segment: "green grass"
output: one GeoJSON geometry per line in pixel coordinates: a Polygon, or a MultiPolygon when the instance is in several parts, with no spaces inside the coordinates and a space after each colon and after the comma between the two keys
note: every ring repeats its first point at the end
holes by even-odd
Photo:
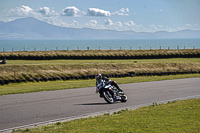
{"type": "MultiPolygon", "coordinates": [[[[55,81],[41,82],[37,82],[19,83],[14,83],[2,86],[0,86],[0,95],[16,94],[21,93],[26,93],[44,91],[58,90],[65,89],[80,88],[87,87],[91,87],[95,86],[95,80],[71,80],[67,81],[55,81]]],[[[178,79],[185,78],[191,78],[200,77],[200,74],[182,74],[184,75],[179,75],[161,76],[156,76],[150,77],[152,76],[146,77],[148,76],[136,77],[118,78],[110,78],[113,80],[117,81],[118,84],[132,83],[143,82],[155,81],[164,80],[178,79]]]]}
{"type": "Polygon", "coordinates": [[[6,65],[0,65],[0,69],[1,71],[0,76],[0,80],[12,80],[19,79],[28,81],[33,80],[36,78],[45,78],[60,77],[81,76],[93,75],[97,73],[108,74],[126,74],[130,72],[141,73],[149,73],[172,72],[195,72],[200,71],[200,58],[173,58],[175,59],[169,58],[171,59],[163,59],[129,60],[42,60],[38,61],[32,60],[8,60],[6,65]]]}
{"type": "MultiPolygon", "coordinates": [[[[33,79],[36,77],[53,77],[75,75],[81,75],[96,74],[97,72],[102,73],[112,73],[110,74],[133,72],[163,72],[186,71],[200,71],[200,58],[172,58],[168,59],[151,59],[129,60],[38,60],[7,60],[8,64],[4,65],[0,65],[1,72],[0,75],[0,79],[24,79],[26,78],[33,79]],[[135,60],[138,63],[134,63],[135,60]]],[[[69,81],[54,81],[42,82],[36,83],[38,82],[18,83],[13,83],[15,84],[9,83],[8,85],[0,86],[0,95],[4,95],[13,94],[34,92],[64,89],[86,87],[90,87],[95,85],[95,80],[81,80],[75,81],[71,80],[69,81]]],[[[146,77],[122,78],[112,79],[117,81],[119,83],[126,83],[141,82],[172,79],[181,78],[199,77],[199,74],[194,74],[190,75],[175,75],[158,77],[154,76],[155,77],[146,77]]]]}
{"type": "Polygon", "coordinates": [[[134,63],[132,62],[137,61],[137,63],[190,63],[188,62],[198,63],[200,62],[200,58],[170,58],[168,59],[137,59],[121,60],[9,60],[7,61],[7,65],[27,65],[32,64],[30,65],[43,64],[83,64],[106,63],[134,63]]]}
{"type": "Polygon", "coordinates": [[[45,126],[37,127],[33,129],[28,128],[24,130],[16,130],[16,132],[46,133],[49,132],[58,133],[62,132],[71,133],[78,133],[89,132],[94,133],[92,132],[99,133],[135,133],[139,132],[154,133],[166,133],[170,132],[175,133],[187,133],[185,132],[195,133],[200,132],[200,112],[199,114],[200,106],[200,99],[191,99],[187,100],[179,101],[167,102],[169,103],[153,106],[148,106],[139,108],[135,110],[123,110],[116,112],[112,115],[108,114],[104,114],[104,115],[86,118],[65,122],[64,123],[58,122],[55,124],[45,126]]]}

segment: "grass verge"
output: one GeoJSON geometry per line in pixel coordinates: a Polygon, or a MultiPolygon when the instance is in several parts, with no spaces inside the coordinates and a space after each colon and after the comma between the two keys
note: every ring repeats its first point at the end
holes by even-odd
{"type": "MultiPolygon", "coordinates": [[[[17,94],[22,93],[26,93],[44,91],[59,90],[64,89],[81,88],[86,87],[90,87],[95,86],[95,81],[94,79],[92,80],[76,80],[58,81],[39,82],[17,83],[12,83],[7,85],[1,86],[0,87],[0,95],[17,94]]],[[[113,80],[117,81],[118,84],[134,83],[141,82],[155,81],[164,80],[178,79],[187,78],[191,78],[200,77],[200,74],[184,74],[182,75],[178,75],[160,76],[148,76],[136,77],[118,78],[110,78],[113,80]]]]}
{"type": "Polygon", "coordinates": [[[69,64],[89,64],[106,63],[114,63],[118,64],[121,63],[125,64],[135,62],[133,61],[137,61],[137,63],[192,63],[198,63],[200,62],[200,58],[170,58],[166,59],[131,59],[123,60],[125,59],[109,60],[101,60],[97,59],[91,60],[69,60],[64,59],[60,60],[7,60],[7,64],[5,64],[9,66],[14,65],[37,65],[46,64],[50,65],[55,64],[57,65],[62,64],[68,65],[69,64]]]}
{"type": "Polygon", "coordinates": [[[161,132],[175,132],[173,133],[182,132],[191,132],[197,133],[195,132],[200,132],[200,112],[199,114],[200,106],[200,99],[190,99],[188,100],[168,102],[167,104],[162,104],[160,105],[154,104],[150,106],[142,107],[135,110],[123,110],[116,112],[112,115],[108,114],[104,114],[104,115],[86,118],[65,122],[64,123],[58,122],[55,124],[44,126],[38,127],[33,129],[17,130],[13,132],[17,132],[16,133],[20,132],[43,133],[48,132],[52,132],[56,133],[61,132],[74,133],[83,132],[108,133],[112,132],[113,133],[125,133],[146,132],[150,133],[161,132]]]}
{"type": "Polygon", "coordinates": [[[177,58],[173,59],[165,59],[133,60],[42,60],[38,61],[32,60],[8,60],[6,65],[0,65],[0,71],[1,69],[0,78],[0,84],[5,84],[18,82],[29,82],[41,80],[44,81],[50,80],[50,81],[62,78],[63,80],[66,79],[80,78],[85,79],[89,76],[95,77],[94,76],[97,72],[105,75],[117,75],[121,74],[129,76],[134,73],[136,74],[149,73],[154,75],[158,75],[158,73],[171,73],[175,72],[184,73],[196,73],[200,71],[200,58],[177,58]]]}

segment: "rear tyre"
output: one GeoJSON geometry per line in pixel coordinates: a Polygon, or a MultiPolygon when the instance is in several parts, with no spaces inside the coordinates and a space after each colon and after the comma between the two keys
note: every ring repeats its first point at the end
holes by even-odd
{"type": "Polygon", "coordinates": [[[111,94],[110,95],[109,91],[104,91],[103,94],[103,96],[106,102],[110,104],[112,104],[114,101],[111,94]],[[108,93],[108,94],[107,95],[107,93],[108,93]]]}

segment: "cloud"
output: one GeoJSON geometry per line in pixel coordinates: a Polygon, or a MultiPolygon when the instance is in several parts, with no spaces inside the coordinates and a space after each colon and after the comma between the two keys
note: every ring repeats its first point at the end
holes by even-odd
{"type": "Polygon", "coordinates": [[[17,16],[27,16],[33,13],[33,9],[28,6],[22,5],[21,7],[17,7],[13,9],[11,9],[9,13],[10,13],[17,16]]]}
{"type": "Polygon", "coordinates": [[[127,16],[129,15],[129,8],[121,8],[120,10],[116,11],[113,13],[111,14],[114,15],[127,16]]]}
{"type": "Polygon", "coordinates": [[[150,26],[151,31],[156,32],[154,31],[159,31],[156,25],[153,24],[151,25],[150,26]]]}
{"type": "Polygon", "coordinates": [[[104,20],[104,29],[118,30],[123,30],[124,26],[122,22],[120,21],[114,22],[110,19],[106,19],[108,20],[104,20]]]}
{"type": "Polygon", "coordinates": [[[197,24],[185,24],[185,27],[197,27],[199,25],[197,24]]]}
{"type": "Polygon", "coordinates": [[[57,17],[53,17],[55,16],[51,17],[42,17],[41,21],[44,21],[50,24],[63,27],[67,27],[70,25],[68,24],[61,19],[60,19],[57,17]]]}
{"type": "Polygon", "coordinates": [[[110,11],[108,11],[96,8],[89,8],[87,11],[87,15],[90,16],[103,16],[107,17],[113,15],[128,16],[129,14],[129,8],[121,8],[120,10],[113,12],[115,13],[110,13],[110,11]]]}
{"type": "Polygon", "coordinates": [[[72,7],[67,7],[64,9],[63,9],[61,14],[65,16],[74,16],[75,17],[79,15],[77,14],[81,11],[79,9],[74,6],[70,6],[72,7]]]}
{"type": "Polygon", "coordinates": [[[148,32],[164,31],[172,32],[177,31],[178,31],[186,29],[184,27],[180,27],[174,28],[164,25],[155,25],[153,24],[148,27],[146,27],[145,31],[148,32]]]}
{"type": "Polygon", "coordinates": [[[130,21],[124,22],[124,30],[130,30],[138,32],[142,32],[145,31],[145,27],[141,24],[138,24],[134,22],[131,20],[130,21]]]}
{"type": "Polygon", "coordinates": [[[79,22],[74,20],[72,22],[73,27],[74,26],[79,26],[79,22]]]}
{"type": "Polygon", "coordinates": [[[109,26],[113,25],[113,21],[110,19],[106,19],[108,20],[104,20],[105,24],[105,26],[109,26]]]}
{"type": "Polygon", "coordinates": [[[103,9],[93,8],[89,8],[87,11],[87,15],[90,16],[102,16],[106,17],[111,15],[112,14],[108,11],[102,10],[103,9]]]}
{"type": "Polygon", "coordinates": [[[50,17],[56,15],[60,15],[54,11],[55,10],[48,8],[50,7],[39,7],[39,9],[32,9],[32,8],[28,6],[22,5],[21,7],[17,7],[13,9],[12,8],[9,12],[9,15],[8,16],[23,17],[33,17],[38,18],[42,17],[42,15],[50,17]]]}
{"type": "Polygon", "coordinates": [[[122,27],[124,25],[119,21],[115,23],[115,26],[122,27]]]}
{"type": "Polygon", "coordinates": [[[135,26],[135,23],[131,20],[132,21],[125,22],[123,23],[127,26],[135,26]]]}
{"type": "Polygon", "coordinates": [[[39,10],[39,14],[40,13],[44,15],[49,15],[50,13],[50,8],[49,7],[45,7],[41,8],[40,6],[39,10]]]}
{"type": "Polygon", "coordinates": [[[87,27],[94,27],[98,28],[99,25],[96,24],[98,23],[97,20],[90,20],[89,22],[85,24],[87,27]]]}
{"type": "Polygon", "coordinates": [[[119,21],[114,23],[111,19],[106,19],[108,20],[104,20],[105,24],[105,26],[110,26],[117,27],[115,26],[119,27],[123,26],[122,22],[119,21]]]}
{"type": "Polygon", "coordinates": [[[40,13],[43,15],[49,16],[52,15],[58,15],[58,13],[57,13],[53,10],[48,7],[42,7],[44,8],[40,7],[38,11],[40,13]]]}
{"type": "Polygon", "coordinates": [[[116,15],[125,16],[129,15],[129,8],[121,8],[120,10],[113,12],[115,13],[110,13],[110,11],[103,10],[98,8],[88,8],[88,10],[86,11],[82,11],[77,8],[78,7],[73,6],[69,6],[65,8],[59,13],[56,12],[51,8],[45,6],[43,7],[39,7],[39,9],[35,9],[35,10],[30,7],[25,5],[21,5],[20,7],[17,7],[13,9],[11,9],[8,16],[10,16],[25,17],[29,16],[34,17],[42,17],[41,15],[48,17],[55,16],[71,16],[75,17],[82,16],[97,16],[108,17],[112,15],[116,15]]]}
{"type": "MultiPolygon", "coordinates": [[[[129,15],[129,8],[122,8],[112,13],[109,11],[104,10],[97,8],[88,8],[88,10],[82,11],[77,8],[74,6],[69,6],[58,12],[57,12],[53,10],[55,9],[44,6],[45,7],[40,7],[36,9],[32,9],[31,7],[25,5],[21,5],[21,6],[14,8],[9,11],[1,11],[4,12],[0,14],[5,16],[10,19],[8,20],[13,20],[17,18],[26,17],[33,17],[42,21],[55,25],[65,27],[83,28],[85,27],[97,29],[106,29],[122,31],[126,30],[130,30],[138,32],[148,31],[146,32],[165,31],[171,31],[187,29],[195,29],[200,26],[196,24],[186,24],[181,27],[173,28],[169,27],[165,25],[155,25],[153,24],[145,27],[141,24],[137,24],[137,23],[131,20],[130,21],[122,20],[123,19],[119,16],[125,16],[129,15]],[[91,18],[92,17],[85,17],[83,21],[82,19],[85,16],[94,16],[91,21],[86,19],[91,18]],[[95,20],[96,19],[94,18],[99,16],[106,17],[106,19],[100,18],[99,18],[95,20]],[[63,16],[73,16],[65,20],[67,18],[63,16]],[[73,17],[77,17],[79,16],[84,16],[81,18],[73,18],[73,17]],[[115,20],[117,16],[115,15],[119,15],[117,21],[115,20]],[[111,20],[112,17],[115,17],[115,19],[111,20]],[[73,19],[77,19],[81,21],[78,21],[73,19]],[[103,19],[104,21],[101,20],[103,19]]],[[[159,8],[158,12],[163,12],[163,10],[159,8]]]]}
{"type": "Polygon", "coordinates": [[[165,26],[161,25],[158,25],[159,28],[163,28],[165,26]]]}
{"type": "Polygon", "coordinates": [[[163,12],[163,9],[157,9],[159,10],[155,10],[158,12],[163,12]]]}
{"type": "Polygon", "coordinates": [[[98,22],[95,20],[91,20],[90,23],[92,26],[96,26],[98,22]]]}

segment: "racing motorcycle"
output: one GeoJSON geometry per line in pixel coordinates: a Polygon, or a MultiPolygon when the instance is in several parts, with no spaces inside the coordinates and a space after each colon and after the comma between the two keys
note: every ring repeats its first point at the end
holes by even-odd
{"type": "Polygon", "coordinates": [[[117,88],[116,88],[113,86],[109,84],[105,86],[102,91],[103,95],[102,93],[103,97],[107,103],[111,104],[115,102],[116,101],[126,102],[127,101],[127,97],[124,93],[120,93],[117,88]]]}

